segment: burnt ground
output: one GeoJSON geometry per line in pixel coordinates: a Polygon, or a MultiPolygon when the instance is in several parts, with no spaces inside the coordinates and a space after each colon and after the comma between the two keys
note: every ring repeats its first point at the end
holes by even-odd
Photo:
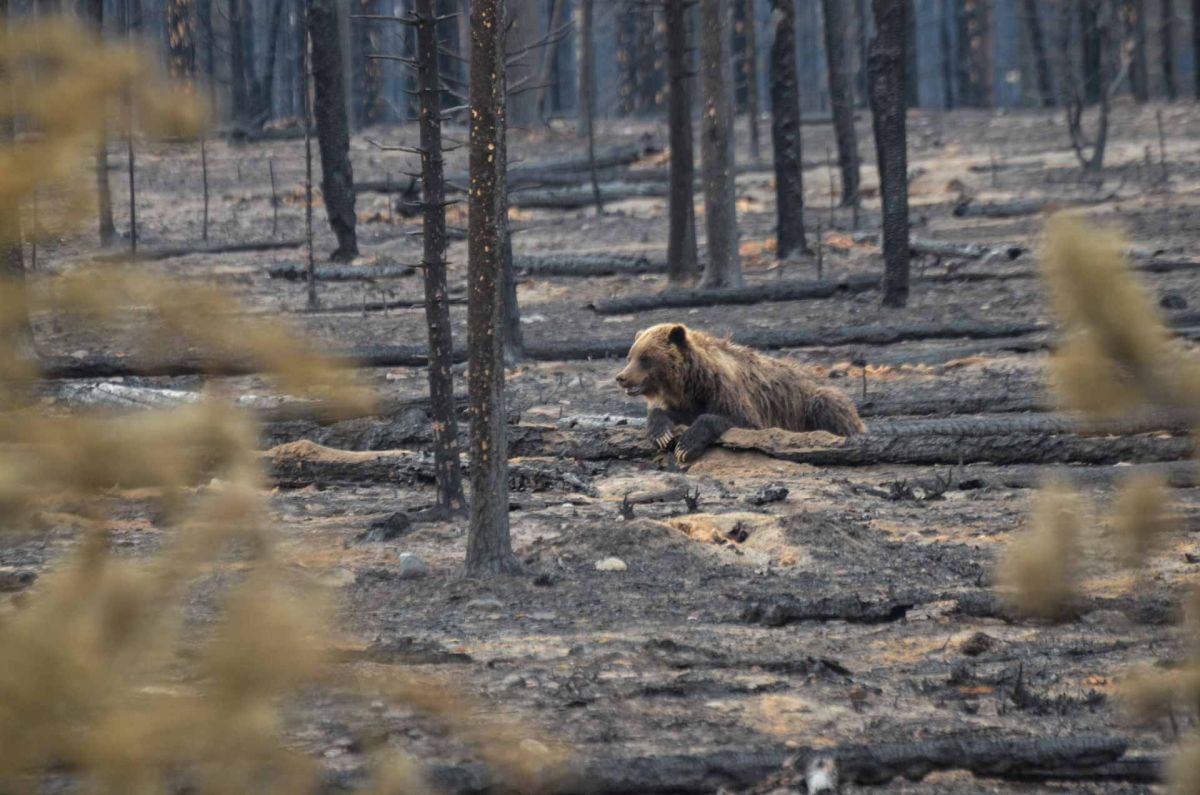
{"type": "MultiPolygon", "coordinates": [[[[272,493],[288,561],[337,588],[343,606],[346,662],[369,675],[412,670],[445,681],[590,759],[904,742],[930,738],[1105,735],[1124,737],[1135,753],[1165,753],[1196,719],[1182,708],[1171,722],[1137,727],[1124,717],[1116,694],[1130,667],[1181,661],[1190,646],[1172,615],[1153,621],[1121,601],[1131,593],[1169,603],[1194,581],[1200,554],[1200,494],[1193,487],[1174,490],[1182,523],[1140,579],[1094,561],[1084,574],[1087,596],[1114,600],[1060,624],[973,617],[955,607],[956,595],[988,592],[995,555],[1025,524],[1032,490],[1005,486],[1007,468],[989,465],[818,467],[716,448],[684,473],[649,453],[635,460],[552,461],[584,486],[515,491],[511,516],[514,546],[529,576],[481,582],[460,578],[466,531],[462,521],[417,525],[390,543],[356,543],[355,537],[381,516],[425,508],[434,498],[429,484],[319,482],[272,493]],[[886,601],[914,591],[935,596],[866,621],[812,620],[771,627],[747,620],[747,607],[780,598],[886,601]],[[619,515],[624,495],[682,486],[700,498],[694,511],[681,500],[637,506],[632,520],[619,515]],[[427,578],[401,581],[396,575],[400,552],[413,552],[430,565],[427,578]],[[785,500],[757,506],[746,499],[773,483],[788,489],[785,500]],[[624,571],[598,571],[595,563],[614,556],[627,564],[624,571]]],[[[1119,108],[1105,172],[1081,176],[1059,114],[914,113],[910,128],[914,234],[924,238],[1027,246],[1019,260],[915,259],[915,274],[1033,269],[1043,218],[954,218],[957,179],[985,200],[1013,198],[1104,199],[1081,213],[1124,230],[1139,256],[1187,258],[1200,231],[1200,115],[1192,105],[1164,106],[1169,182],[1160,184],[1155,108],[1119,108]]],[[[599,316],[586,307],[594,299],[653,292],[665,286],[664,276],[523,279],[518,292],[529,341],[621,339],[652,323],[677,320],[717,333],[781,329],[824,329],[871,323],[1050,321],[1036,279],[916,283],[908,309],[882,310],[875,292],[816,300],[599,316]]],[[[868,361],[865,387],[869,401],[1045,395],[1046,354],[1004,341],[945,340],[779,351],[863,399],[859,355],[868,361]]],[[[423,310],[306,313],[304,283],[267,279],[269,265],[304,262],[302,248],[264,253],[190,256],[139,264],[149,272],[226,284],[251,310],[277,314],[329,348],[424,343],[423,310]]],[[[211,142],[208,149],[213,191],[210,238],[217,241],[270,238],[269,158],[281,193],[279,238],[303,235],[301,143],[239,145],[211,142]]],[[[334,697],[305,705],[297,714],[296,743],[339,771],[363,766],[362,737],[382,738],[431,762],[459,763],[470,757],[445,731],[403,710],[334,697]]],[[[633,199],[594,210],[513,210],[517,253],[628,253],[664,256],[666,199],[633,199]]],[[[616,361],[523,363],[508,374],[510,407],[528,425],[599,412],[636,416],[643,410],[612,384],[616,361]]],[[[198,147],[144,144],[139,159],[141,246],[150,247],[199,240],[201,205],[198,147]]],[[[766,169],[738,178],[742,246],[748,283],[816,276],[814,257],[777,264],[769,248],[775,213],[766,169]]],[[[879,250],[855,235],[850,210],[829,211],[829,171],[820,165],[805,171],[810,231],[821,225],[823,271],[832,278],[878,271],[879,250]]],[[[396,417],[329,428],[303,425],[268,429],[268,443],[310,438],[335,446],[422,448],[427,418],[416,408],[396,417]]],[[[397,217],[380,194],[359,194],[361,262],[419,262],[418,222],[397,217]]],[[[1142,791],[1143,785],[1115,782],[1008,784],[951,771],[887,787],[908,792],[1032,790],[1142,791]]],[[[404,180],[414,158],[373,148],[366,139],[410,143],[415,129],[370,130],[354,139],[356,177],[404,180]]],[[[128,337],[95,338],[41,317],[35,328],[44,353],[120,353],[138,332],[132,313],[128,337]]],[[[46,570],[74,542],[69,523],[45,536],[0,548],[0,569],[46,570]]],[[[115,542],[132,555],[153,551],[162,533],[147,505],[130,496],[113,522],[115,542]]],[[[422,295],[418,275],[377,284],[321,284],[325,307],[422,295]]],[[[515,132],[514,161],[580,151],[570,130],[515,132]]],[[[385,397],[419,397],[426,391],[424,370],[396,368],[361,373],[385,397]]],[[[1143,276],[1150,292],[1200,308],[1200,274],[1184,271],[1143,276]]],[[[66,270],[96,252],[86,235],[42,244],[41,272],[66,270]]],[[[661,123],[605,124],[605,143],[666,138],[661,123]]],[[[804,127],[807,159],[823,162],[833,143],[827,126],[804,127]]],[[[450,247],[452,294],[465,288],[465,243],[450,247]]],[[[127,384],[194,389],[197,379],[128,379],[127,384]]],[[[878,201],[871,195],[859,221],[859,230],[877,229],[878,201]]],[[[119,227],[126,226],[123,182],[114,177],[119,227]]],[[[237,391],[262,393],[257,378],[228,379],[237,391]]],[[[318,251],[334,248],[317,208],[318,251]]],[[[1084,489],[1101,506],[1112,497],[1111,485],[1084,489]]],[[[465,335],[465,305],[451,311],[458,339],[465,335]]],[[[860,122],[861,151],[869,155],[869,118],[860,122]]],[[[877,181],[869,156],[863,174],[869,193],[877,181]]]]}

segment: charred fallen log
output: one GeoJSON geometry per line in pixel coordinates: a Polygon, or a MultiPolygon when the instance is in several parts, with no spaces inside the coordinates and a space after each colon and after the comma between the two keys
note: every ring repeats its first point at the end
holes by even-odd
{"type": "Polygon", "coordinates": [[[513,266],[520,273],[525,275],[587,277],[623,274],[649,274],[666,272],[666,262],[656,261],[642,255],[606,254],[584,254],[570,256],[548,255],[516,255],[513,259],[513,266]]]}
{"type": "MultiPolygon", "coordinates": [[[[591,187],[580,184],[576,186],[518,191],[510,191],[509,205],[527,209],[578,209],[591,206],[595,203],[595,193],[591,187]]],[[[599,185],[599,190],[602,201],[611,202],[637,198],[664,198],[668,196],[668,187],[665,183],[649,182],[625,182],[619,181],[599,185]]]]}
{"type": "Polygon", "coordinates": [[[272,240],[268,241],[250,241],[208,244],[201,242],[156,248],[147,248],[139,247],[136,254],[126,252],[97,255],[94,259],[100,262],[155,261],[194,255],[240,253],[299,248],[305,244],[305,240],[272,240]]]}
{"type": "Polygon", "coordinates": [[[622,314],[660,309],[774,302],[826,298],[863,292],[879,288],[879,277],[867,275],[849,277],[839,281],[818,280],[814,281],[774,282],[737,288],[672,290],[660,293],[594,301],[590,306],[598,315],[622,314]]]}
{"type": "Polygon", "coordinates": [[[1112,201],[1113,197],[1108,197],[1087,199],[1037,198],[986,202],[965,195],[955,205],[953,211],[954,217],[967,218],[1011,218],[1037,214],[1056,209],[1077,206],[1090,206],[1112,201]]]}
{"type": "MultiPolygon", "coordinates": [[[[404,278],[414,275],[418,266],[397,264],[368,266],[352,265],[320,265],[315,267],[315,278],[319,281],[369,281],[404,278]]],[[[291,281],[308,281],[307,265],[293,264],[278,264],[268,268],[268,276],[273,279],[283,279],[291,281]]]]}

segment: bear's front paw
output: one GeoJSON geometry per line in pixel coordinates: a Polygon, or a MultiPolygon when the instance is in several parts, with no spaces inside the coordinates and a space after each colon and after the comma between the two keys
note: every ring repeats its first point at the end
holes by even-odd
{"type": "Polygon", "coordinates": [[[693,462],[702,455],[711,443],[710,435],[704,427],[692,427],[682,434],[677,441],[674,454],[677,462],[682,465],[693,462]]]}
{"type": "Polygon", "coordinates": [[[647,436],[659,449],[666,450],[675,441],[679,434],[669,417],[662,415],[656,415],[650,418],[647,427],[647,436]]]}

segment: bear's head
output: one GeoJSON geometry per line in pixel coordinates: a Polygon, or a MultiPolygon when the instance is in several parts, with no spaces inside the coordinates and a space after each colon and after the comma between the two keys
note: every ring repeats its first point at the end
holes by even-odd
{"type": "Polygon", "coordinates": [[[683,324],[660,324],[639,332],[629,353],[627,365],[616,377],[617,382],[629,396],[642,396],[649,400],[669,403],[681,393],[684,382],[685,365],[689,346],[689,330],[683,324]]]}

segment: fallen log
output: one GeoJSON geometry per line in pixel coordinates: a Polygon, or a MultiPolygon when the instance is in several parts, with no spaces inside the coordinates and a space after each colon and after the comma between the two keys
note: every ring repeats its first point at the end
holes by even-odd
{"type": "MultiPolygon", "coordinates": [[[[321,305],[314,309],[306,308],[298,311],[304,314],[338,314],[384,312],[396,309],[424,308],[426,302],[422,299],[396,299],[388,301],[364,301],[357,303],[352,303],[332,305],[321,305]]],[[[462,296],[449,296],[444,302],[449,305],[466,305],[467,299],[462,296]]]]}
{"type": "MultiPolygon", "coordinates": [[[[511,164],[507,171],[507,183],[510,188],[532,184],[540,175],[553,174],[580,174],[590,170],[592,162],[585,153],[554,158],[511,164]]],[[[595,167],[602,171],[629,165],[657,150],[653,144],[634,143],[615,146],[596,153],[595,167]]],[[[400,192],[401,185],[397,181],[379,180],[364,180],[355,182],[354,187],[355,192],[400,192]]],[[[464,191],[470,176],[465,172],[448,172],[445,176],[448,185],[464,191]]]]}
{"type": "Polygon", "coordinates": [[[156,248],[139,248],[136,254],[128,252],[116,252],[97,255],[93,259],[98,262],[155,261],[194,255],[240,253],[299,248],[305,244],[305,240],[272,240],[220,243],[209,244],[201,242],[156,248]]]}
{"type": "MultiPolygon", "coordinates": [[[[594,190],[590,187],[579,185],[572,187],[562,187],[512,192],[509,197],[509,206],[527,209],[578,209],[594,205],[596,200],[594,190]]],[[[663,198],[668,196],[668,186],[662,183],[652,182],[631,183],[618,181],[599,185],[600,198],[605,202],[613,202],[636,198],[663,198]]]]}
{"type": "MultiPolygon", "coordinates": [[[[369,281],[404,278],[414,275],[418,266],[394,264],[369,266],[361,265],[320,265],[315,267],[314,276],[319,281],[369,281]]],[[[268,276],[272,279],[283,279],[291,281],[307,281],[308,277],[307,266],[300,264],[277,264],[268,268],[268,276]]]]}
{"type": "MultiPolygon", "coordinates": [[[[945,605],[949,613],[976,619],[995,619],[1011,622],[1023,621],[1024,617],[1003,597],[990,589],[944,592],[917,590],[896,594],[855,594],[807,599],[788,596],[748,602],[741,612],[741,621],[771,627],[782,627],[794,623],[840,621],[865,624],[890,623],[905,620],[914,609],[931,605],[945,605]]],[[[1079,596],[1062,611],[1060,621],[1070,622],[1097,611],[1115,611],[1124,613],[1137,623],[1160,626],[1177,624],[1181,617],[1178,599],[1173,595],[1153,596],[1133,594],[1114,597],[1079,596]]]]}
{"type": "Polygon", "coordinates": [[[738,288],[674,290],[659,293],[593,301],[589,307],[599,315],[625,314],[659,309],[746,304],[828,298],[837,295],[848,295],[876,289],[879,283],[877,275],[851,276],[838,281],[821,280],[811,281],[774,282],[738,288]]]}
{"type": "Polygon", "coordinates": [[[1018,465],[999,468],[969,468],[956,473],[959,488],[964,488],[964,484],[974,488],[993,486],[1015,489],[1037,489],[1054,480],[1060,480],[1078,487],[1111,487],[1122,483],[1131,478],[1146,476],[1161,478],[1171,488],[1183,489],[1200,487],[1200,469],[1193,461],[1171,461],[1135,464],[1122,463],[1110,466],[1072,466],[1018,465]]]}
{"type": "MultiPolygon", "coordinates": [[[[1152,757],[1124,758],[1129,744],[1123,738],[1099,736],[1015,736],[982,738],[977,732],[902,743],[850,744],[821,748],[770,745],[755,751],[736,750],[699,753],[586,759],[545,777],[536,787],[544,795],[590,792],[611,795],[698,795],[721,791],[748,791],[776,778],[787,780],[781,790],[801,789],[808,762],[817,758],[834,758],[841,782],[860,785],[882,784],[901,777],[917,781],[937,771],[964,770],[979,778],[1025,781],[1067,780],[1157,781],[1162,761],[1152,757]]],[[[508,789],[484,764],[429,765],[423,772],[424,781],[447,795],[476,795],[508,789]]],[[[330,771],[321,790],[326,793],[348,793],[362,790],[370,783],[367,769],[330,771]]]]}
{"type": "MultiPolygon", "coordinates": [[[[434,484],[435,478],[432,458],[427,455],[405,450],[377,451],[351,451],[329,448],[307,441],[298,441],[274,447],[262,454],[272,479],[280,487],[300,488],[312,485],[349,484],[434,484]]],[[[513,460],[508,467],[509,486],[512,490],[533,492],[552,491],[595,495],[595,489],[587,480],[565,468],[561,461],[513,460]]]]}
{"type": "MultiPolygon", "coordinates": [[[[996,245],[938,240],[924,238],[912,237],[909,244],[911,254],[915,256],[923,255],[967,259],[981,259],[990,257],[1005,258],[1013,261],[1028,251],[1027,247],[1014,244],[1000,244],[996,245]]],[[[879,245],[879,235],[871,232],[855,232],[850,238],[857,243],[867,243],[879,245]]]]}
{"type": "Polygon", "coordinates": [[[963,197],[954,205],[953,216],[963,218],[1009,218],[1040,214],[1046,211],[1063,208],[1083,206],[1091,206],[1112,201],[1114,197],[1110,196],[1102,198],[1092,198],[1088,199],[1040,198],[985,202],[971,197],[963,197]]]}
{"type": "Polygon", "coordinates": [[[524,275],[588,277],[624,274],[649,274],[666,272],[666,261],[654,261],[643,255],[611,254],[553,255],[536,255],[525,254],[513,256],[513,266],[517,272],[524,275]]]}

